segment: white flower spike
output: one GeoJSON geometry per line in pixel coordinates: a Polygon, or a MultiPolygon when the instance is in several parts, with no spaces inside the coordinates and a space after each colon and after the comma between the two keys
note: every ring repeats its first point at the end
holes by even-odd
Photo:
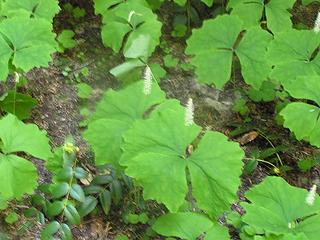
{"type": "Polygon", "coordinates": [[[315,33],[319,33],[320,31],[320,12],[318,12],[318,14],[314,24],[314,29],[313,29],[315,33]]]}
{"type": "Polygon", "coordinates": [[[314,203],[316,195],[317,185],[314,184],[311,188],[306,198],[306,204],[309,204],[307,205],[312,206],[314,203]]]}
{"type": "Polygon", "coordinates": [[[144,83],[143,93],[146,95],[150,95],[151,94],[152,82],[153,77],[152,76],[152,72],[149,66],[146,66],[145,70],[144,71],[143,77],[144,83]]]}
{"type": "Polygon", "coordinates": [[[194,122],[194,106],[192,98],[189,98],[186,106],[185,113],[185,126],[191,126],[194,122]]]}

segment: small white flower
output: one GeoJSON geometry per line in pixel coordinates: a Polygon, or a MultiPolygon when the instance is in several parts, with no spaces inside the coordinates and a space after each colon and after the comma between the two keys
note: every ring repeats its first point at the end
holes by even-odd
{"type": "Polygon", "coordinates": [[[152,82],[153,77],[152,76],[152,72],[149,66],[146,66],[145,70],[144,71],[143,77],[144,83],[143,93],[146,95],[150,95],[151,94],[152,82]]]}
{"type": "Polygon", "coordinates": [[[312,206],[314,203],[316,195],[317,186],[314,184],[309,191],[307,196],[306,199],[306,204],[309,204],[307,205],[312,206]]]}
{"type": "Polygon", "coordinates": [[[194,107],[192,98],[189,98],[186,106],[185,113],[185,126],[191,126],[194,122],[194,107]]]}
{"type": "Polygon", "coordinates": [[[314,24],[314,28],[313,29],[315,33],[319,33],[320,31],[320,12],[318,12],[317,17],[314,24]]]}

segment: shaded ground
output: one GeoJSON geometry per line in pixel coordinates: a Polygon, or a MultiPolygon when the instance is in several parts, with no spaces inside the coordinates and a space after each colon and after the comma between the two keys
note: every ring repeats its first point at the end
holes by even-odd
{"type": "MultiPolygon", "coordinates": [[[[28,74],[30,80],[26,90],[38,100],[39,104],[33,111],[31,121],[35,123],[41,128],[46,130],[54,147],[63,144],[65,137],[69,135],[74,136],[80,148],[79,158],[83,164],[90,163],[92,159],[89,148],[81,137],[81,129],[78,124],[82,119],[80,112],[80,107],[83,103],[77,96],[76,88],[74,86],[76,79],[75,75],[85,67],[89,68],[89,75],[80,79],[94,87],[94,95],[88,106],[94,109],[94,103],[108,87],[118,88],[117,81],[108,73],[111,68],[121,62],[121,58],[102,46],[100,39],[99,19],[93,16],[74,24],[68,23],[66,15],[61,14],[57,20],[56,29],[71,28],[78,34],[76,36],[80,44],[76,49],[69,51],[64,55],[57,55],[52,65],[46,69],[36,69],[28,74]],[[70,69],[67,76],[62,75],[66,68],[70,69]]],[[[243,124],[243,117],[231,110],[236,98],[240,96],[239,87],[248,88],[241,80],[237,73],[236,85],[234,82],[229,84],[224,91],[219,91],[207,86],[198,84],[193,73],[184,71],[179,66],[174,69],[168,69],[168,74],[161,83],[161,87],[166,91],[168,97],[177,98],[184,104],[190,96],[194,99],[196,114],[196,122],[206,128],[220,131],[230,136],[235,124],[243,124]]],[[[269,140],[276,146],[283,145],[288,147],[287,151],[279,153],[284,164],[290,166],[292,170],[281,175],[293,185],[309,188],[314,180],[319,179],[320,172],[319,168],[313,168],[311,172],[303,173],[298,170],[296,163],[301,159],[312,156],[317,150],[304,143],[295,141],[287,130],[275,124],[275,103],[257,103],[249,102],[251,123],[251,129],[258,130],[266,134],[268,139],[261,135],[242,146],[249,156],[253,149],[263,150],[271,147],[269,140]]],[[[117,209],[107,218],[96,216],[86,221],[78,228],[74,229],[75,239],[112,239],[118,233],[127,233],[130,239],[138,239],[140,232],[145,226],[128,226],[121,220],[121,209],[117,209]]],[[[244,201],[243,192],[267,175],[274,174],[268,165],[259,165],[251,175],[244,175],[242,179],[243,185],[239,192],[239,198],[244,201]]],[[[302,21],[311,26],[318,6],[310,8],[295,8],[294,21],[302,21]]],[[[162,37],[167,41],[173,50],[173,54],[183,62],[187,60],[183,53],[184,47],[180,40],[172,39],[167,33],[162,37]]],[[[15,239],[39,239],[39,226],[35,226],[24,237],[19,236],[15,239]]],[[[45,170],[40,161],[34,160],[39,168],[41,182],[50,180],[50,175],[45,170]]],[[[252,130],[247,130],[232,139],[240,142],[243,136],[252,130]]],[[[159,61],[162,50],[158,50],[154,60],[159,61]]],[[[233,208],[242,213],[242,209],[235,204],[233,208]]],[[[165,18],[170,16],[160,16],[165,18]]]]}

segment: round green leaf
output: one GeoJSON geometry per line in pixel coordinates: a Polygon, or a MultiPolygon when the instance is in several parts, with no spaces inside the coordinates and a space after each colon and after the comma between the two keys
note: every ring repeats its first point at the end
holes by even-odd
{"type": "Polygon", "coordinates": [[[68,204],[65,208],[64,210],[64,214],[68,221],[71,225],[79,225],[81,221],[81,218],[77,210],[72,204],[68,204]]]}
{"type": "Polygon", "coordinates": [[[98,202],[96,198],[91,196],[89,196],[85,198],[84,202],[80,205],[78,209],[78,214],[79,212],[80,217],[83,217],[87,215],[92,212],[95,208],[98,202]]]}
{"type": "Polygon", "coordinates": [[[47,225],[46,226],[41,232],[41,240],[46,240],[51,239],[49,240],[53,239],[53,235],[58,232],[60,228],[60,224],[56,221],[53,221],[51,222],[47,225]]]}
{"type": "Polygon", "coordinates": [[[71,197],[76,200],[80,202],[84,202],[85,200],[85,195],[81,186],[77,184],[72,184],[70,194],[71,197]]]}
{"type": "Polygon", "coordinates": [[[63,211],[64,207],[65,207],[63,202],[61,201],[55,201],[51,203],[49,201],[48,204],[46,206],[46,213],[49,217],[53,217],[58,215],[63,211]]]}

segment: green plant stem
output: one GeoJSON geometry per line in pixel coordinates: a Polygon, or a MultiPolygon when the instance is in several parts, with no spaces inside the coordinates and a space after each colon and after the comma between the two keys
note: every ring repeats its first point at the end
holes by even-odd
{"type": "MultiPolygon", "coordinates": [[[[276,149],[276,148],[272,142],[270,141],[268,137],[261,132],[262,131],[257,130],[262,137],[267,140],[269,144],[270,144],[272,148],[276,149]]],[[[275,154],[281,166],[283,166],[283,163],[280,156],[276,151],[275,154]]]]}
{"type": "Polygon", "coordinates": [[[188,31],[190,34],[191,30],[191,0],[187,0],[187,23],[188,31]]]}
{"type": "MultiPolygon", "coordinates": [[[[67,205],[67,201],[68,202],[71,191],[71,186],[74,178],[74,174],[73,173],[69,181],[68,186],[69,184],[69,189],[64,199],[64,206],[63,211],[61,217],[62,221],[64,217],[64,212],[66,211],[64,211],[67,205]]],[[[77,157],[75,157],[75,159],[72,165],[72,169],[74,169],[76,167],[77,161],[77,157]]]]}
{"type": "Polygon", "coordinates": [[[13,102],[13,113],[15,116],[16,110],[16,100],[17,86],[17,82],[15,81],[14,91],[13,102]]]}
{"type": "Polygon", "coordinates": [[[250,158],[243,158],[246,160],[255,160],[259,162],[265,163],[270,165],[274,168],[279,168],[273,164],[272,163],[262,159],[250,158]]]}

